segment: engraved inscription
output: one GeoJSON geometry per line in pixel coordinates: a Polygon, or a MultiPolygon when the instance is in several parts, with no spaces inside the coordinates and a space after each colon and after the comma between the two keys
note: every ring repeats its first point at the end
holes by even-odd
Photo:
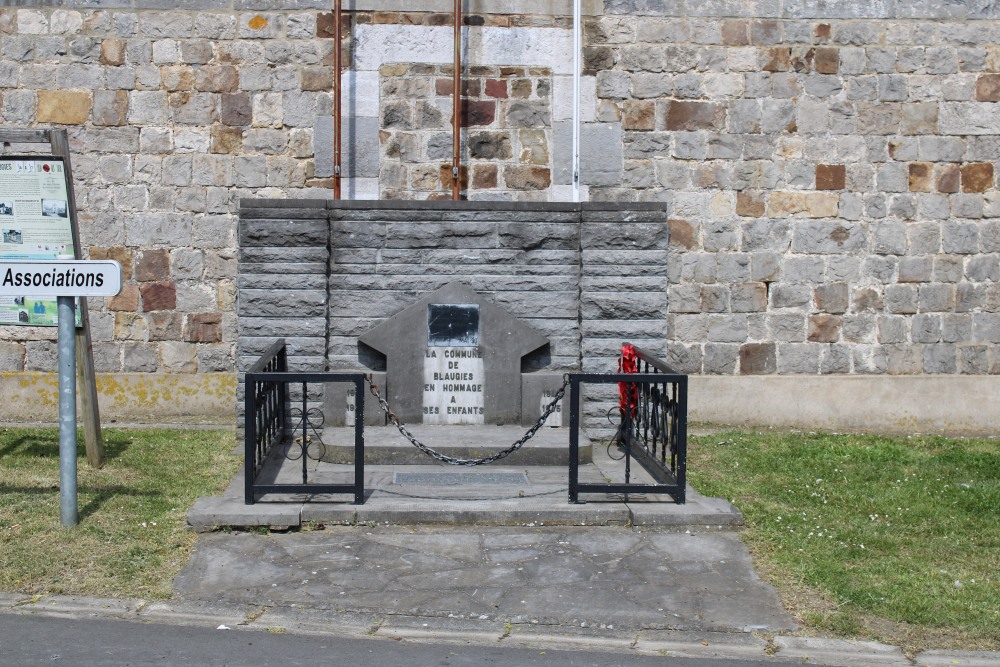
{"type": "Polygon", "coordinates": [[[355,426],[356,402],[356,390],[352,387],[347,391],[346,400],[345,425],[348,426],[355,426]]]}
{"type": "Polygon", "coordinates": [[[481,352],[478,347],[428,347],[425,353],[423,399],[423,423],[445,425],[485,423],[484,370],[481,352]]]}
{"type": "MultiPolygon", "coordinates": [[[[561,400],[555,407],[553,411],[546,420],[545,425],[551,427],[562,427],[562,409],[563,403],[561,400]]],[[[556,391],[543,391],[541,396],[539,414],[543,414],[545,410],[555,397],[556,391]]]]}

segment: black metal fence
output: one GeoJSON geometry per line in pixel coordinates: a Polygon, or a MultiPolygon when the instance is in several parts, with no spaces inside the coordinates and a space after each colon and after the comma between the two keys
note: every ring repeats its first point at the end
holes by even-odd
{"type": "MultiPolygon", "coordinates": [[[[327,373],[289,372],[284,339],[273,344],[245,375],[245,503],[252,504],[265,494],[353,494],[355,504],[364,504],[364,416],[365,376],[361,373],[327,373]],[[309,482],[309,460],[322,459],[322,410],[310,406],[309,383],[353,383],[355,391],[355,432],[354,481],[350,485],[309,482]],[[301,483],[290,483],[277,478],[284,460],[302,460],[301,483]]],[[[580,493],[620,494],[660,494],[670,496],[677,504],[685,503],[688,378],[642,350],[634,349],[635,371],[613,374],[569,373],[570,403],[569,458],[569,501],[579,503],[580,493]],[[579,462],[582,387],[586,384],[617,385],[619,425],[610,445],[620,451],[624,460],[624,482],[580,483],[579,462]],[[638,463],[653,481],[637,481],[632,462],[638,463]]]]}
{"type": "Polygon", "coordinates": [[[355,504],[364,504],[364,375],[360,373],[313,373],[289,372],[285,341],[279,340],[273,344],[245,375],[245,503],[254,504],[263,494],[353,494],[355,504]],[[309,407],[309,383],[331,383],[354,382],[356,404],[354,481],[350,484],[309,483],[309,461],[321,458],[323,446],[321,435],[323,423],[321,409],[309,407]],[[280,469],[281,459],[302,460],[302,483],[282,482],[275,478],[280,469]]]}
{"type": "Polygon", "coordinates": [[[679,505],[685,503],[686,468],[687,376],[675,371],[658,359],[633,347],[637,364],[637,372],[610,374],[570,373],[570,455],[569,498],[571,503],[578,503],[580,493],[609,493],[624,494],[627,501],[629,494],[646,493],[670,495],[679,505]],[[620,422],[611,444],[624,454],[624,483],[614,481],[603,484],[580,482],[578,461],[581,420],[581,391],[584,384],[619,384],[620,422]],[[633,480],[632,461],[639,464],[655,483],[638,483],[633,480]]]}

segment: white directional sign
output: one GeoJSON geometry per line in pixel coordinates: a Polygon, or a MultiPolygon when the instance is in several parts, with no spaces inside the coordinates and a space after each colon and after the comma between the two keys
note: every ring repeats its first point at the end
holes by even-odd
{"type": "Polygon", "coordinates": [[[121,291],[122,275],[120,263],[113,260],[60,260],[38,261],[0,260],[0,297],[21,297],[25,294],[42,297],[47,296],[77,296],[81,297],[117,295],[121,291]]]}

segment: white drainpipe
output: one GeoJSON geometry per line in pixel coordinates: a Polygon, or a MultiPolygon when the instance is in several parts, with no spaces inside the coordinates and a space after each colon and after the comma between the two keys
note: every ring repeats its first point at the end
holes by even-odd
{"type": "Polygon", "coordinates": [[[580,103],[582,34],[581,29],[581,0],[574,0],[573,13],[573,79],[572,124],[573,128],[572,139],[572,162],[573,202],[580,202],[580,103]]]}

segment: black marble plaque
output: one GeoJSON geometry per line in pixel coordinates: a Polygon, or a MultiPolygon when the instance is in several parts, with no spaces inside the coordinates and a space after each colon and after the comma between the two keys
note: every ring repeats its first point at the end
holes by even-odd
{"type": "Polygon", "coordinates": [[[478,304],[428,304],[428,347],[478,347],[480,343],[480,312],[478,304]]]}

